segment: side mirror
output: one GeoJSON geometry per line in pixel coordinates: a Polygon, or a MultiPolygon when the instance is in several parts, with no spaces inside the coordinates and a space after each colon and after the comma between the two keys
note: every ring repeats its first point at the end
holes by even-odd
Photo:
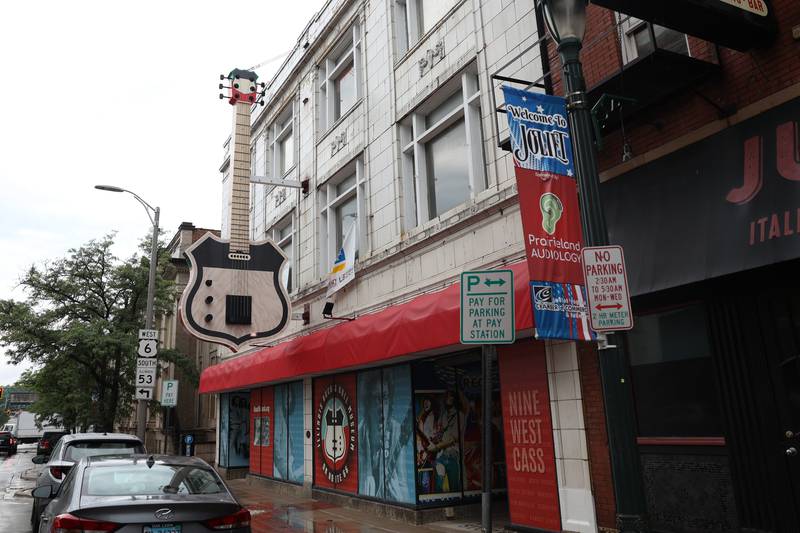
{"type": "Polygon", "coordinates": [[[44,485],[39,487],[38,487],[32,491],[32,497],[39,499],[50,499],[53,494],[53,487],[50,485],[44,485]]]}
{"type": "Polygon", "coordinates": [[[42,455],[36,455],[38,456],[34,456],[31,460],[34,464],[43,464],[47,462],[48,460],[48,456],[42,455]]]}

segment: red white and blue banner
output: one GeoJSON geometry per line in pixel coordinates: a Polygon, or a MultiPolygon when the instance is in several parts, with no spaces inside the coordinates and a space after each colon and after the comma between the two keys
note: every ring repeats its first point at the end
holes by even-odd
{"type": "Polygon", "coordinates": [[[531,290],[535,329],[538,338],[574,340],[594,340],[596,336],[589,326],[586,291],[583,282],[581,259],[582,238],[572,145],[567,119],[566,104],[563,98],[525,91],[503,86],[521,211],[531,290]]]}

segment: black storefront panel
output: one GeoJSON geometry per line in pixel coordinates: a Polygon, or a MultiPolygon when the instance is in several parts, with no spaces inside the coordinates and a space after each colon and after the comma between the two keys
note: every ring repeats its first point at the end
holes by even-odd
{"type": "Polygon", "coordinates": [[[800,157],[798,145],[798,121],[800,117],[800,99],[795,99],[609,181],[602,186],[603,201],[612,243],[624,246],[631,294],[639,295],[767,265],[800,257],[800,157]]]}

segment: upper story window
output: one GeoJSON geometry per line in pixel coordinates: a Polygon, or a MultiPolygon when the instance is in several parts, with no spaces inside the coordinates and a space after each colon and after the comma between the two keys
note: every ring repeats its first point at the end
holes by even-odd
{"type": "Polygon", "coordinates": [[[294,232],[295,234],[293,215],[290,213],[282,219],[277,222],[268,230],[267,234],[279,248],[283,251],[287,258],[287,263],[282,272],[281,280],[289,293],[291,293],[296,285],[294,281],[294,260],[295,256],[294,251],[294,232]]]}
{"type": "Polygon", "coordinates": [[[483,161],[482,136],[478,78],[472,70],[468,70],[447,83],[401,122],[400,131],[402,147],[403,172],[404,226],[410,228],[434,218],[462,204],[486,188],[486,180],[483,161]]]}
{"type": "MultiPolygon", "coordinates": [[[[250,205],[251,215],[251,235],[253,239],[258,240],[262,238],[265,227],[265,214],[266,186],[261,184],[251,184],[251,201],[250,205]]],[[[255,136],[251,152],[251,176],[264,176],[269,174],[268,169],[268,134],[263,131],[255,136]]]]}
{"type": "Polygon", "coordinates": [[[295,148],[293,131],[294,119],[293,106],[289,105],[278,117],[272,124],[270,128],[272,163],[271,175],[278,178],[284,177],[295,165],[295,148]]]}
{"type": "Polygon", "coordinates": [[[636,18],[623,16],[618,14],[622,36],[622,50],[623,60],[626,64],[638,58],[652,54],[656,48],[667,50],[689,56],[691,55],[688,40],[686,35],[672,29],[650,23],[636,18]]]}
{"type": "Polygon", "coordinates": [[[357,158],[346,166],[320,187],[318,196],[320,203],[320,237],[321,275],[327,274],[344,242],[344,238],[351,229],[355,232],[356,244],[356,257],[363,246],[366,236],[364,194],[364,166],[361,158],[357,158]]]}
{"type": "Polygon", "coordinates": [[[398,53],[403,54],[433,28],[457,2],[457,0],[395,0],[395,15],[398,53]]]}
{"type": "Polygon", "coordinates": [[[319,67],[320,71],[320,103],[319,124],[321,132],[327,130],[356,104],[361,95],[362,76],[360,63],[361,59],[361,36],[360,27],[356,24],[351,28],[319,67]]]}

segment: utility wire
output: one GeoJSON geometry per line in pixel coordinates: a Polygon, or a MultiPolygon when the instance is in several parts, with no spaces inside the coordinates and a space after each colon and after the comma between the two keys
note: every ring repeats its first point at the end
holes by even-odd
{"type": "Polygon", "coordinates": [[[248,70],[253,71],[263,66],[278,60],[286,57],[292,50],[287,51],[267,59],[261,62],[256,65],[249,68],[248,70]]]}

